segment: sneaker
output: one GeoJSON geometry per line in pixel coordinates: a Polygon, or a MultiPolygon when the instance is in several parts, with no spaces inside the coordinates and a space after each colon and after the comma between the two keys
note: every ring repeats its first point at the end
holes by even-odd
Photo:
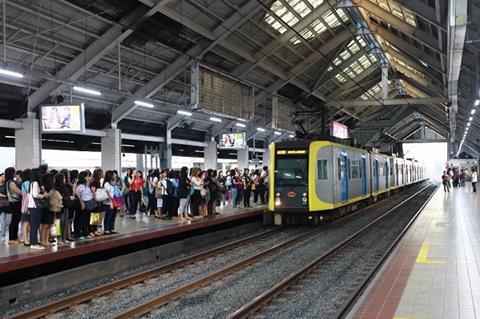
{"type": "Polygon", "coordinates": [[[77,239],[82,240],[88,239],[84,236],[82,236],[77,239]]]}
{"type": "Polygon", "coordinates": [[[40,245],[32,245],[31,244],[30,249],[35,250],[45,250],[46,248],[44,246],[40,245]]]}
{"type": "Polygon", "coordinates": [[[93,237],[89,235],[84,238],[86,239],[92,239],[93,237]]]}
{"type": "Polygon", "coordinates": [[[111,235],[112,233],[108,231],[106,231],[102,234],[105,235],[111,235]]]}

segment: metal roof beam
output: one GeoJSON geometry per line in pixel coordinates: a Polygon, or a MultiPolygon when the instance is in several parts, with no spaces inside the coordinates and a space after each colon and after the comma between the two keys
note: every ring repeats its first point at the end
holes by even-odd
{"type": "MultiPolygon", "coordinates": [[[[128,15],[120,20],[119,23],[114,25],[99,38],[91,44],[80,54],[76,57],[68,64],[63,67],[56,75],[61,78],[65,78],[71,81],[77,80],[83,73],[97,62],[109,51],[120,42],[130,35],[138,25],[156,13],[160,7],[166,4],[170,0],[163,0],[150,9],[140,5],[132,12],[128,15]]],[[[28,97],[28,112],[31,112],[49,96],[49,94],[60,86],[59,82],[48,81],[28,97]]]]}
{"type": "Polygon", "coordinates": [[[330,107],[334,106],[353,107],[382,106],[398,106],[403,105],[410,106],[414,106],[426,104],[430,104],[447,103],[449,99],[441,97],[435,97],[433,98],[400,98],[396,99],[376,100],[363,100],[359,99],[349,100],[342,100],[338,101],[334,100],[327,102],[326,106],[330,107]]]}

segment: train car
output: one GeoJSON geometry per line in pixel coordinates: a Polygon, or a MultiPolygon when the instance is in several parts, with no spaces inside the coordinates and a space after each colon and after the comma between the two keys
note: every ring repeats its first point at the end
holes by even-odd
{"type": "MultiPolygon", "coordinates": [[[[269,207],[264,219],[267,224],[274,223],[278,225],[302,223],[306,221],[311,221],[315,224],[319,224],[324,220],[335,218],[367,205],[379,198],[387,197],[392,190],[399,189],[407,184],[408,178],[413,173],[407,173],[404,159],[373,152],[325,140],[290,140],[275,143],[270,145],[270,168],[273,173],[269,185],[269,207]]],[[[413,163],[409,160],[408,165],[413,169],[413,163]]]]}

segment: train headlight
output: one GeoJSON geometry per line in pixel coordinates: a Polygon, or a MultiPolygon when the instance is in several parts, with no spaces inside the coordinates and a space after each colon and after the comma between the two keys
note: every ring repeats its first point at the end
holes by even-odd
{"type": "Polygon", "coordinates": [[[302,204],[305,205],[308,203],[308,200],[306,196],[303,196],[301,202],[302,200],[302,204]]]}
{"type": "Polygon", "coordinates": [[[276,207],[277,206],[280,206],[281,205],[281,201],[280,198],[276,198],[274,203],[276,207]]]}

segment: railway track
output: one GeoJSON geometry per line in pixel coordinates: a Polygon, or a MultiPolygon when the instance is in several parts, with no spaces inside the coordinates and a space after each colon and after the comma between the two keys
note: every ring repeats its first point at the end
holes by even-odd
{"type": "MultiPolygon", "coordinates": [[[[291,274],[228,316],[229,319],[253,318],[263,318],[267,315],[284,306],[286,301],[293,295],[297,294],[302,291],[304,284],[314,281],[320,276],[327,276],[321,267],[333,259],[338,257],[338,260],[345,257],[341,255],[349,253],[345,252],[349,247],[356,249],[355,244],[374,230],[375,227],[395,213],[407,203],[408,203],[433,186],[430,185],[425,187],[388,211],[352,235],[309,263],[299,270],[291,274]]],[[[337,310],[325,317],[332,318],[343,318],[376,273],[386,259],[404,235],[433,195],[436,191],[433,191],[423,205],[415,213],[413,217],[389,246],[387,250],[377,262],[369,267],[369,271],[353,291],[351,287],[348,288],[349,293],[342,304],[335,305],[337,310]]]]}
{"type": "MultiPolygon", "coordinates": [[[[154,269],[150,270],[70,296],[48,304],[43,305],[21,313],[16,314],[8,318],[12,319],[35,318],[42,318],[54,314],[60,314],[70,308],[74,309],[77,305],[87,303],[96,298],[107,295],[121,289],[130,287],[186,266],[198,263],[208,258],[220,255],[236,248],[251,244],[284,231],[284,229],[275,229],[227,244],[218,247],[154,269]]],[[[179,287],[162,294],[157,297],[149,299],[144,303],[113,315],[113,318],[138,318],[194,292],[246,267],[309,238],[321,232],[324,228],[316,228],[312,230],[305,231],[299,235],[287,239],[266,249],[220,269],[197,279],[190,281],[179,287]]],[[[386,203],[381,201],[367,207],[372,208],[386,203]]],[[[398,198],[402,193],[390,197],[391,201],[398,198]]],[[[361,214],[363,210],[359,210],[349,215],[361,214]]],[[[342,221],[342,218],[331,223],[335,224],[342,221]]],[[[417,193],[409,198],[415,197],[417,193]]]]}
{"type": "Polygon", "coordinates": [[[247,237],[188,257],[159,267],[127,277],[117,281],[96,287],[80,293],[75,294],[48,304],[37,307],[27,311],[10,316],[8,319],[29,319],[42,318],[80,304],[88,302],[95,298],[106,295],[115,291],[144,282],[150,279],[167,273],[185,266],[197,263],[208,258],[213,257],[245,245],[251,244],[284,231],[283,229],[278,228],[247,237]]]}

